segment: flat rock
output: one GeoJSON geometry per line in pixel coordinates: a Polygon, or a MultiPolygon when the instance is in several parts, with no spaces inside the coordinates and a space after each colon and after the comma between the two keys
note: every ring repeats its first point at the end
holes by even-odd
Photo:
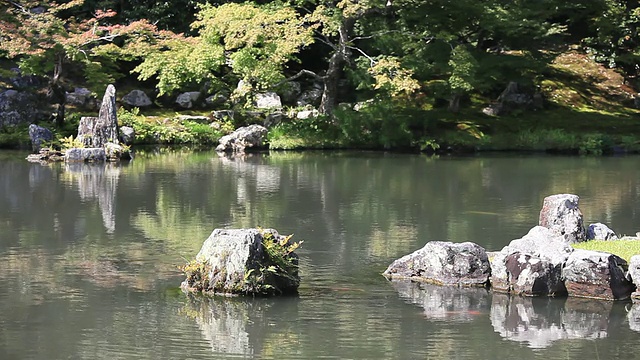
{"type": "Polygon", "coordinates": [[[390,279],[405,279],[451,286],[487,286],[491,269],[485,249],[472,242],[454,243],[439,241],[433,241],[428,243],[422,248],[393,262],[382,275],[390,279]]]}

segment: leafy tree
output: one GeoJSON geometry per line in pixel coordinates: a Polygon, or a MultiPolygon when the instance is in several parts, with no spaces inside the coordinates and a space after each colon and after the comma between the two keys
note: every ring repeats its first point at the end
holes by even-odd
{"type": "Polygon", "coordinates": [[[41,6],[38,0],[11,0],[9,4],[1,9],[0,18],[0,50],[5,52],[7,57],[17,59],[21,70],[28,74],[47,74],[50,78],[48,95],[53,103],[60,105],[55,121],[60,124],[64,120],[65,94],[62,79],[65,66],[73,64],[81,68],[87,81],[101,87],[110,82],[120,75],[116,71],[115,61],[119,58],[128,59],[146,55],[157,38],[172,38],[174,33],[159,31],[155,26],[144,20],[138,20],[125,25],[111,23],[110,19],[117,14],[112,10],[96,10],[91,17],[84,19],[60,15],[83,4],[83,0],[73,0],[61,3],[51,2],[41,6]]]}

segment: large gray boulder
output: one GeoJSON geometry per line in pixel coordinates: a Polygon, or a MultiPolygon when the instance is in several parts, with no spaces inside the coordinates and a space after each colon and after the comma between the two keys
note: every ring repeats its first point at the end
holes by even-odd
{"type": "Polygon", "coordinates": [[[65,162],[104,162],[107,158],[105,150],[102,146],[101,148],[76,148],[68,149],[65,153],[65,162]]]}
{"type": "Polygon", "coordinates": [[[638,291],[640,288],[640,255],[635,255],[631,257],[628,267],[627,279],[633,282],[636,288],[636,290],[631,297],[634,302],[640,300],[640,291],[638,291]]]}
{"type": "Polygon", "coordinates": [[[216,151],[221,152],[244,153],[247,148],[259,148],[263,146],[263,141],[268,131],[264,126],[255,124],[239,128],[232,133],[224,136],[219,140],[219,144],[216,148],[216,151]]]}
{"type": "Polygon", "coordinates": [[[272,251],[268,251],[264,244],[268,241],[272,244],[286,242],[285,238],[272,229],[215,229],[204,243],[196,258],[195,263],[184,267],[188,278],[180,285],[185,291],[212,294],[271,295],[295,293],[299,285],[299,278],[297,266],[297,255],[292,252],[283,259],[274,259],[272,251]],[[189,272],[189,266],[200,269],[194,272],[189,272]],[[282,268],[282,261],[286,262],[286,269],[282,268]]]}
{"type": "Polygon", "coordinates": [[[282,108],[282,103],[280,97],[274,92],[267,92],[265,93],[259,93],[255,95],[255,104],[256,108],[261,109],[278,109],[282,108]]]}
{"type": "Polygon", "coordinates": [[[488,258],[485,249],[478,245],[470,242],[456,243],[433,241],[428,243],[422,248],[393,262],[386,270],[383,275],[389,279],[405,279],[451,286],[487,286],[491,270],[488,258]]]}
{"type": "Polygon", "coordinates": [[[93,126],[92,146],[97,147],[102,147],[107,143],[119,144],[119,134],[117,121],[116,104],[116,88],[112,85],[108,85],[103,98],[98,117],[93,126]]]}
{"type": "Polygon", "coordinates": [[[571,243],[581,242],[586,240],[585,230],[583,224],[583,216],[578,206],[579,198],[577,195],[569,194],[558,194],[549,196],[544,199],[543,206],[540,212],[539,221],[539,225],[548,228],[565,239],[566,242],[571,243]]]}
{"type": "Polygon", "coordinates": [[[81,117],[78,127],[77,137],[77,141],[81,142],[85,147],[94,147],[94,138],[93,133],[95,125],[98,119],[97,117],[81,117]]]}
{"type": "Polygon", "coordinates": [[[610,300],[620,300],[629,299],[635,287],[626,277],[627,267],[627,262],[623,259],[615,255],[609,253],[578,249],[573,252],[568,258],[562,273],[567,291],[570,296],[610,300]]]}
{"type": "Polygon", "coordinates": [[[75,88],[73,92],[65,92],[65,98],[66,104],[82,108],[86,108],[95,107],[95,102],[92,93],[89,89],[85,88],[75,88]]]}
{"type": "Polygon", "coordinates": [[[120,138],[122,142],[126,145],[131,145],[134,143],[135,139],[135,130],[131,127],[127,126],[123,126],[119,128],[120,134],[120,138]]]}
{"type": "Polygon", "coordinates": [[[610,229],[607,225],[600,223],[595,223],[589,225],[586,231],[586,240],[618,240],[619,238],[614,231],[610,229]]]}
{"type": "Polygon", "coordinates": [[[27,92],[10,89],[5,91],[0,91],[0,127],[15,125],[22,123],[35,121],[37,116],[37,99],[35,95],[27,92]]]}
{"type": "Polygon", "coordinates": [[[491,284],[493,289],[499,292],[512,292],[528,296],[545,295],[557,295],[566,293],[561,276],[562,267],[573,249],[564,239],[545,227],[536,226],[521,238],[512,241],[499,252],[493,254],[491,258],[491,284]]]}
{"type": "Polygon", "coordinates": [[[47,142],[51,142],[53,140],[53,136],[52,132],[48,129],[39,126],[35,124],[31,124],[29,127],[29,134],[32,146],[32,151],[35,153],[39,152],[43,144],[47,142]]]}
{"type": "Polygon", "coordinates": [[[198,99],[200,98],[201,94],[200,92],[195,91],[193,92],[186,92],[179,95],[178,96],[175,101],[178,106],[184,109],[190,109],[194,107],[198,99]]]}
{"type": "Polygon", "coordinates": [[[144,91],[140,90],[133,90],[121,98],[122,104],[126,107],[130,109],[135,107],[140,108],[148,107],[153,104],[151,100],[144,91]]]}

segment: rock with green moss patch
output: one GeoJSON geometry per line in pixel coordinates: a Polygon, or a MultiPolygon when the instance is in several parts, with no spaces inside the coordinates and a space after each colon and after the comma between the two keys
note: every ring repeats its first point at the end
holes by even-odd
{"type": "Polygon", "coordinates": [[[300,243],[290,242],[291,236],[282,236],[274,229],[257,229],[215,229],[204,243],[195,260],[181,268],[188,277],[181,285],[183,290],[190,292],[200,292],[207,294],[266,296],[296,293],[300,282],[298,271],[298,258],[294,251],[300,243]]]}

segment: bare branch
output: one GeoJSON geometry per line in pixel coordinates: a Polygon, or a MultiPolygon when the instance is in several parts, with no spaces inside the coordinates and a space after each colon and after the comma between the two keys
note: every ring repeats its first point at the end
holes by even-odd
{"type": "Polygon", "coordinates": [[[358,51],[360,53],[370,61],[370,66],[373,67],[377,62],[377,61],[364,52],[364,51],[357,47],[351,46],[346,46],[347,48],[358,51]]]}
{"type": "Polygon", "coordinates": [[[274,87],[280,86],[281,85],[287,82],[295,80],[305,75],[315,78],[317,80],[319,80],[324,81],[323,77],[310,70],[302,69],[304,70],[301,70],[296,74],[274,85],[274,87]]]}

